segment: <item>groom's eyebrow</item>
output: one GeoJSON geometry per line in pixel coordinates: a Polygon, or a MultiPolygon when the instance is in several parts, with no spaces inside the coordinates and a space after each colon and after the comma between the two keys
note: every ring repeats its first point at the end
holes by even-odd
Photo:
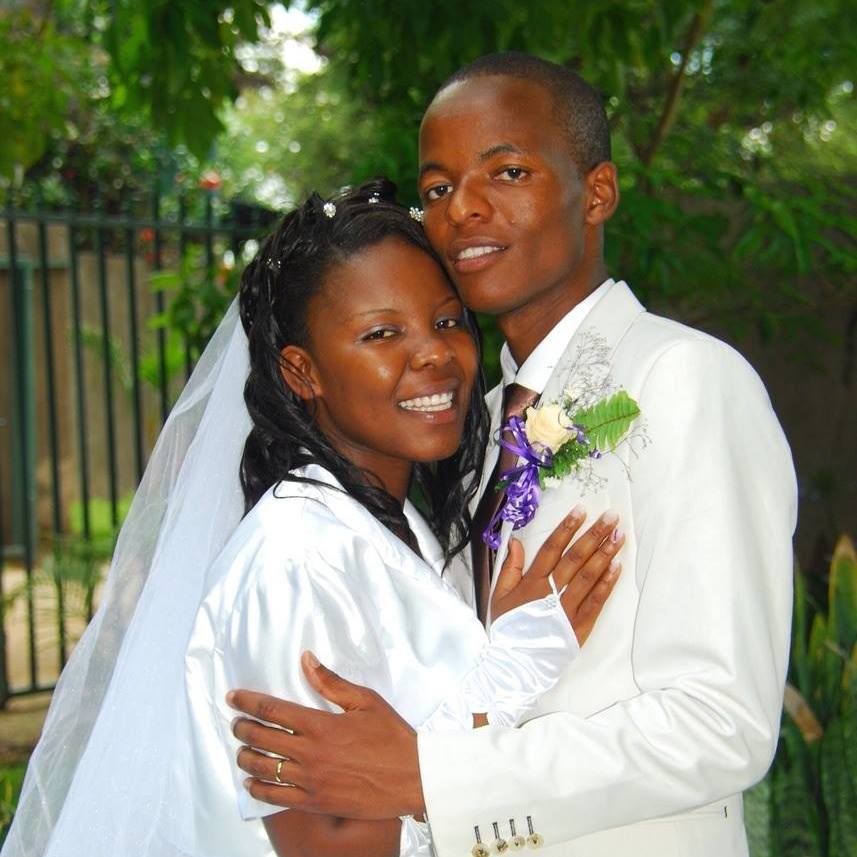
{"type": "Polygon", "coordinates": [[[503,143],[491,147],[488,149],[480,153],[478,157],[480,162],[484,162],[499,154],[524,154],[524,152],[521,148],[509,143],[503,143]]]}
{"type": "MultiPolygon", "coordinates": [[[[493,146],[479,153],[477,158],[480,162],[484,162],[499,154],[517,154],[522,155],[526,153],[521,148],[510,143],[502,143],[493,146]]],[[[443,172],[444,168],[440,162],[434,161],[428,161],[421,165],[419,171],[419,177],[420,179],[427,173],[434,170],[443,172]]]]}
{"type": "Polygon", "coordinates": [[[434,171],[443,171],[443,166],[439,162],[433,161],[429,161],[424,163],[420,166],[418,178],[422,178],[427,172],[434,171]]]}

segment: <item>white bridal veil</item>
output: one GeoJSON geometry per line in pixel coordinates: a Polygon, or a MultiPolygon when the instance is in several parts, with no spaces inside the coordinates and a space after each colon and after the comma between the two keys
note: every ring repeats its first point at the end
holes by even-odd
{"type": "Polygon", "coordinates": [[[31,758],[14,822],[2,851],[2,857],[56,857],[77,854],[84,838],[97,846],[86,853],[173,857],[177,853],[152,840],[152,832],[171,810],[164,800],[165,771],[174,759],[162,750],[171,746],[175,705],[160,704],[183,693],[183,657],[201,596],[206,571],[242,518],[243,498],[238,475],[242,449],[251,426],[242,395],[249,368],[247,342],[234,300],[164,426],[120,534],[99,610],[75,649],[56,687],[41,739],[31,758]],[[109,808],[99,806],[98,795],[110,795],[109,808]]]}

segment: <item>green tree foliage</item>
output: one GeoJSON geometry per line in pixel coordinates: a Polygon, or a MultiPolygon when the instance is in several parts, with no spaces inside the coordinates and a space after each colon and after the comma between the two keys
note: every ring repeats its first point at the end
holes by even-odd
{"type": "MultiPolygon", "coordinates": [[[[181,143],[199,158],[207,157],[223,126],[220,114],[224,106],[237,96],[243,79],[236,52],[241,45],[259,40],[261,27],[268,23],[267,3],[262,0],[239,0],[232,2],[201,0],[56,0],[52,3],[14,3],[0,10],[0,172],[7,179],[37,163],[49,148],[53,137],[61,137],[70,116],[107,112],[120,123],[143,131],[143,143],[151,143],[161,133],[170,147],[181,143]]],[[[74,128],[64,136],[75,137],[74,128]]]]}
{"type": "Polygon", "coordinates": [[[218,112],[225,102],[238,95],[236,49],[242,42],[255,42],[259,36],[259,25],[268,22],[267,4],[260,0],[184,0],[180,3],[164,0],[90,0],[91,9],[105,21],[103,44],[109,54],[114,105],[132,113],[142,112],[149,116],[153,126],[164,130],[171,143],[184,142],[197,156],[203,156],[222,127],[218,112]]]}
{"type": "Polygon", "coordinates": [[[26,7],[0,13],[0,142],[0,175],[10,176],[39,159],[45,152],[50,134],[63,128],[69,104],[80,89],[74,71],[81,63],[81,47],[75,40],[59,34],[51,21],[38,19],[26,7]]]}

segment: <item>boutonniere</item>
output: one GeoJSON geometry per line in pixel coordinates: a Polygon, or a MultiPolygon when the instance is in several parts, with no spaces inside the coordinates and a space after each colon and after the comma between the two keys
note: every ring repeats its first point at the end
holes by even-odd
{"type": "Polygon", "coordinates": [[[514,530],[523,527],[534,517],[546,479],[559,479],[575,474],[584,463],[613,451],[628,433],[634,421],[641,414],[638,404],[622,389],[585,407],[579,406],[580,399],[567,389],[561,401],[528,408],[524,417],[513,417],[500,429],[499,444],[524,461],[500,474],[497,490],[506,490],[505,501],[482,534],[483,541],[495,551],[500,546],[500,529],[504,520],[512,521],[514,530]]]}

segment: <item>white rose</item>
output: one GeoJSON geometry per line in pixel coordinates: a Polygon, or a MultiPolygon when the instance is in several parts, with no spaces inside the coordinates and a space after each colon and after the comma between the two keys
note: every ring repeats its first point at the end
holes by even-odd
{"type": "Polygon", "coordinates": [[[567,415],[558,404],[549,404],[538,408],[529,407],[526,412],[525,425],[527,438],[531,444],[539,443],[549,448],[553,453],[573,436],[569,429],[572,424],[567,415]]]}

